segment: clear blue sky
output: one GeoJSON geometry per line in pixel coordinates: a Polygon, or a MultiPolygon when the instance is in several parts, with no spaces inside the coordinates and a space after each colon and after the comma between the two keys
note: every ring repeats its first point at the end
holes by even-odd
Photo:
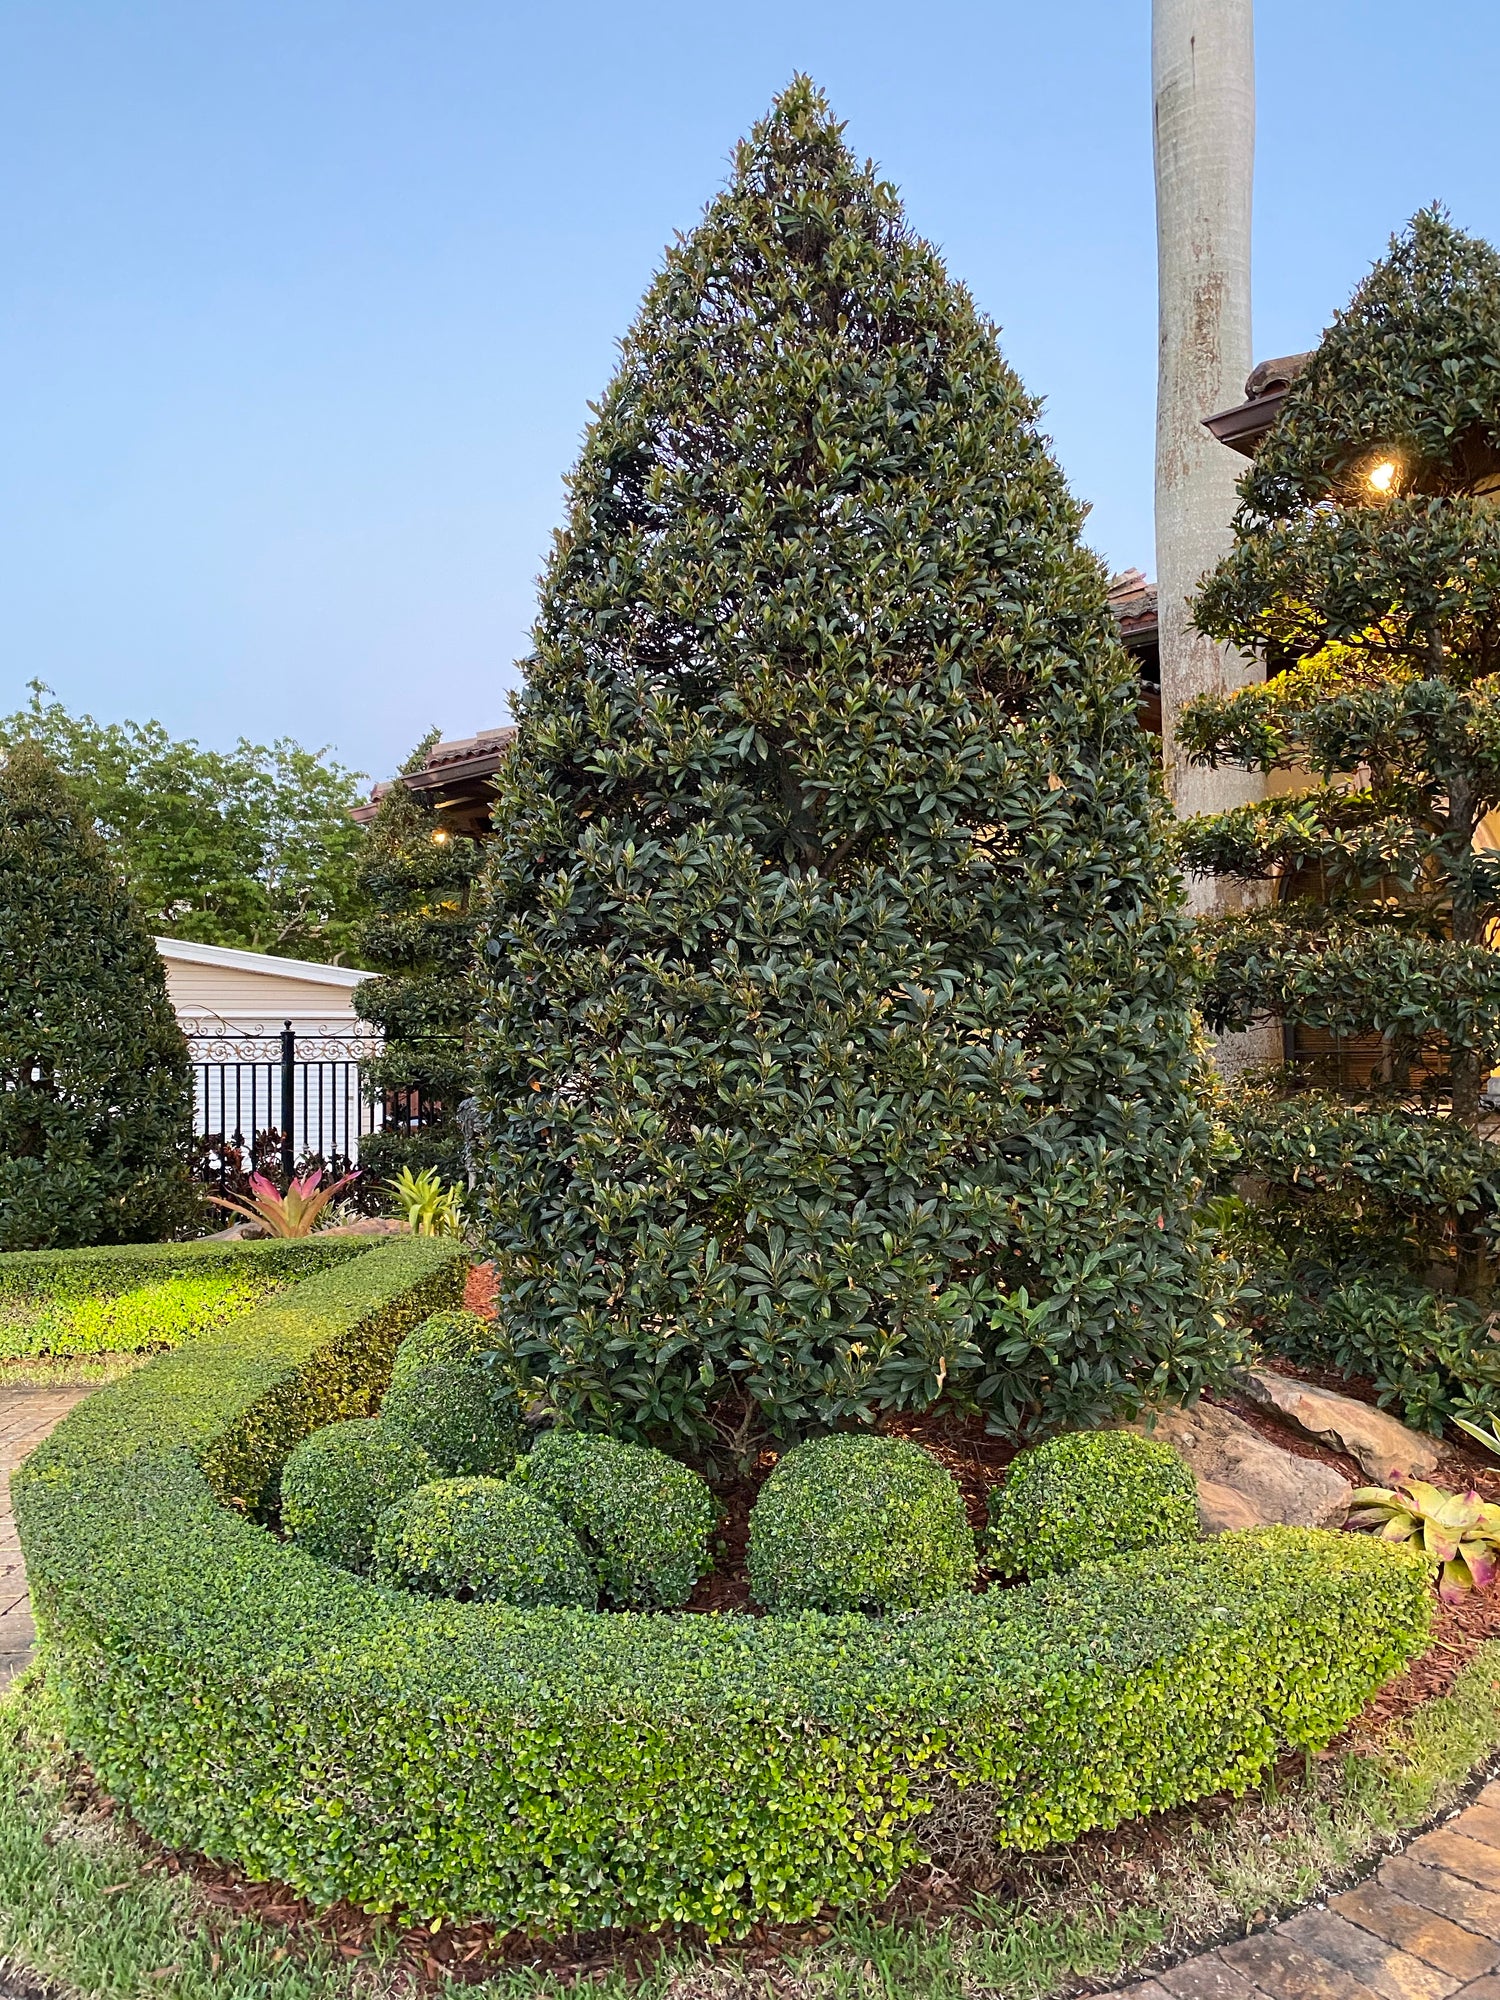
{"type": "MultiPolygon", "coordinates": [[[[798,67],[822,82],[853,139],[902,187],[911,216],[1001,325],[1008,356],[1047,404],[1047,423],[1107,560],[1150,568],[1154,327],[1148,0],[764,0],[752,10],[628,0],[4,0],[0,7],[0,349],[6,411],[0,447],[0,703],[9,708],[33,675],[105,718],[153,716],[211,743],[290,732],[383,774],[431,722],[454,735],[503,720],[567,466],[643,286],[674,229],[688,228],[723,177],[731,145],[798,67]]],[[[1491,0],[1259,0],[1256,352],[1306,347],[1399,222],[1436,195],[1465,226],[1500,239],[1500,11],[1491,0]]]]}

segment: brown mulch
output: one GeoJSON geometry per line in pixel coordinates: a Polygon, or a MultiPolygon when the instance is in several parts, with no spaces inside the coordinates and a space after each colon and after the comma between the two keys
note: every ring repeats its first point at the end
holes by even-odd
{"type": "Polygon", "coordinates": [[[495,1314],[496,1275],[493,1263],[486,1262],[471,1265],[467,1274],[464,1299],[465,1308],[486,1318],[493,1318],[495,1314]]]}

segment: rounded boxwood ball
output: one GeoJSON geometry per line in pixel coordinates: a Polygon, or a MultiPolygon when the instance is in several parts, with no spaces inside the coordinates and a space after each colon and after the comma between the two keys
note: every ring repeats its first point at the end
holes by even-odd
{"type": "Polygon", "coordinates": [[[356,1571],[368,1568],[377,1524],[385,1509],[414,1489],[435,1479],[438,1468],[425,1450],[404,1433],[369,1417],[331,1424],[310,1434],[288,1455],[281,1476],[281,1522],[294,1539],[319,1559],[356,1571]]]}
{"type": "Polygon", "coordinates": [[[591,1434],[556,1430],[542,1435],[512,1476],[554,1510],[581,1540],[594,1561],[601,1591],[608,1602],[619,1607],[675,1609],[684,1603],[711,1563],[710,1542],[720,1513],[709,1488],[699,1475],[661,1451],[591,1434]]]}
{"type": "Polygon", "coordinates": [[[1123,1430],[1067,1433],[1023,1452],[1013,1462],[1004,1486],[990,1493],[987,1561],[1000,1574],[1038,1577],[1066,1571],[1119,1554],[1167,1544],[1195,1542],[1199,1536],[1196,1481],[1190,1468],[1170,1445],[1123,1430]]]}
{"type": "Polygon", "coordinates": [[[749,1519],[748,1570],[752,1596],[769,1611],[890,1611],[934,1603],[971,1586],[977,1566],[974,1538],[956,1482],[918,1445],[886,1437],[841,1434],[797,1446],[783,1457],[759,1493],[749,1519]]]}
{"type": "Polygon", "coordinates": [[[511,1482],[476,1477],[441,1480],[418,1488],[384,1512],[375,1537],[375,1573],[381,1581],[437,1595],[460,1596],[523,1608],[550,1605],[595,1608],[599,1594],[594,1569],[577,1539],[549,1507],[511,1482]]]}
{"type": "Polygon", "coordinates": [[[382,1421],[405,1432],[424,1448],[442,1472],[452,1475],[507,1474],[524,1448],[528,1434],[516,1394],[498,1370],[485,1366],[479,1357],[496,1345],[493,1324],[476,1313],[455,1310],[432,1315],[401,1342],[381,1410],[382,1421]]]}

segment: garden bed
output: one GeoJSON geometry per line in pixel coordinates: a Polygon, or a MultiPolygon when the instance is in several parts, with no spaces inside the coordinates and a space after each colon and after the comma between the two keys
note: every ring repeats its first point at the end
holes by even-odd
{"type": "Polygon", "coordinates": [[[1285,1529],[1146,1554],[889,1620],[815,1615],[756,1619],[534,1611],[410,1598],[320,1564],[256,1526],[290,1446],[316,1428],[374,1406],[404,1330],[462,1293],[466,1269],[452,1246],[408,1237],[278,1296],[231,1328],[157,1361],[85,1403],[29,1462],[18,1486],[18,1513],[46,1640],[46,1659],[75,1743],[148,1831],[324,1902],[408,1908],[430,1923],[480,1914],[507,1928],[545,1930],[695,1923],[711,1938],[882,1897],[923,1851],[955,1789],[1001,1845],[1024,1850],[1261,1777],[1282,1745],[1318,1749],[1423,1642],[1430,1608],[1424,1567],[1369,1540],[1285,1529]]]}

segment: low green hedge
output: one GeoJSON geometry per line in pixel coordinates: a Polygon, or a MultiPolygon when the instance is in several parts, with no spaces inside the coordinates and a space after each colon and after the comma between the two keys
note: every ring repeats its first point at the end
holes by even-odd
{"type": "Polygon", "coordinates": [[[194,1277],[252,1269],[279,1283],[304,1279],[370,1251],[371,1237],[314,1236],[306,1239],[251,1241],[201,1241],[62,1250],[0,1252],[0,1303],[50,1297],[108,1296],[175,1277],[194,1277]]]}
{"type": "Polygon", "coordinates": [[[404,1595],[322,1565],[245,1517],[269,1492],[282,1456],[316,1424],[363,1411],[380,1391],[398,1333],[453,1297],[463,1268],[439,1243],[411,1239],[282,1295],[230,1331],[163,1358],[85,1402],[27,1463],[17,1481],[18,1516],[53,1678],[76,1746],[149,1832],[329,1902],[543,1928],[696,1921],[714,1938],[879,1894],[920,1854],[922,1815],[946,1787],[983,1783],[1004,1845],[1031,1848],[1259,1778],[1281,1747],[1320,1748],[1426,1640],[1432,1595],[1423,1559],[1364,1538],[1288,1529],[1230,1535],[1200,1547],[1127,1557],[1047,1583],[963,1598],[886,1622],[848,1615],[678,1617],[459,1604],[404,1595]]]}
{"type": "Polygon", "coordinates": [[[989,1565],[1000,1574],[1038,1577],[1075,1569],[1083,1564],[1162,1545],[1194,1543],[1199,1535],[1196,1476],[1170,1444],[1124,1431],[1067,1432],[1019,1454],[1011,1466],[1004,1486],[990,1492],[988,1550],[989,1565]]]}

